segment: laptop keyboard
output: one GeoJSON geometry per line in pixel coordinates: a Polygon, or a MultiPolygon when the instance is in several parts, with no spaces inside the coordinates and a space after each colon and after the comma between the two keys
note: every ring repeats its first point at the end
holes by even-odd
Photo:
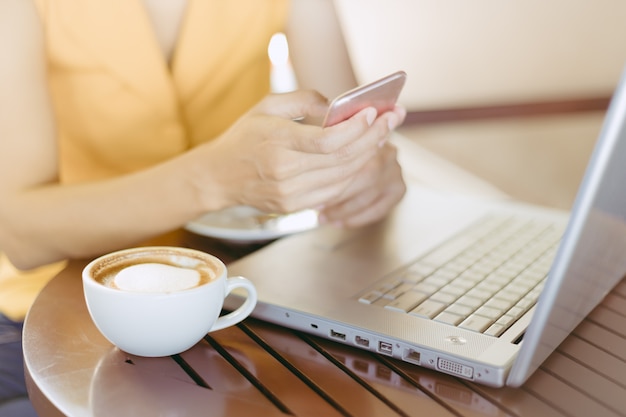
{"type": "Polygon", "coordinates": [[[426,318],[498,337],[536,303],[551,265],[564,228],[553,223],[518,219],[513,217],[490,216],[467,229],[422,258],[382,280],[359,296],[359,302],[426,318]]]}

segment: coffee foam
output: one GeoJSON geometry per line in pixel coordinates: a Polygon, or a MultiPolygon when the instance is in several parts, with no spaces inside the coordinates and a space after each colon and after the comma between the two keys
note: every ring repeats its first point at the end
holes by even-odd
{"type": "MultiPolygon", "coordinates": [[[[206,284],[217,278],[224,272],[223,265],[219,261],[201,254],[187,253],[165,248],[166,249],[153,249],[145,251],[136,251],[106,258],[99,263],[94,265],[92,272],[93,279],[103,285],[113,289],[125,290],[117,286],[116,277],[120,272],[139,265],[155,264],[170,268],[157,268],[161,273],[166,270],[176,277],[179,271],[193,271],[200,280],[190,287],[206,284]]],[[[146,292],[162,292],[162,290],[150,291],[151,284],[140,285],[148,290],[134,290],[130,289],[127,291],[146,292]]],[[[134,267],[131,275],[143,275],[143,271],[139,274],[134,267]]],[[[129,284],[121,284],[126,287],[131,286],[138,289],[139,285],[129,284]]],[[[122,276],[122,280],[126,281],[126,277],[122,276]]],[[[123,275],[130,274],[126,271],[123,275]]]]}
{"type": "Polygon", "coordinates": [[[201,275],[197,270],[179,267],[160,263],[141,263],[126,267],[117,273],[113,280],[115,287],[121,290],[141,292],[161,292],[166,293],[185,290],[196,286],[200,283],[201,275]]]}

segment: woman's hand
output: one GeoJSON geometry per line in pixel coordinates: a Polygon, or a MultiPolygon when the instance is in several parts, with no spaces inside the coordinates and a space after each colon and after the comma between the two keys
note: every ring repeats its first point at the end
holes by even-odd
{"type": "Polygon", "coordinates": [[[404,196],[406,188],[402,175],[401,169],[396,157],[396,147],[386,142],[379,152],[363,169],[342,195],[343,199],[338,203],[325,206],[320,215],[321,223],[330,223],[342,227],[358,227],[381,220],[404,196]]]}
{"type": "Polygon", "coordinates": [[[327,100],[317,93],[310,91],[299,91],[292,93],[269,96],[252,109],[220,137],[196,150],[203,155],[200,175],[196,176],[196,187],[207,211],[240,204],[251,205],[263,211],[285,213],[307,208],[317,208],[331,205],[336,208],[328,211],[329,218],[337,219],[354,212],[357,206],[377,201],[375,211],[367,215],[360,207],[362,221],[379,216],[378,212],[387,211],[392,201],[397,200],[398,191],[387,197],[385,187],[402,180],[398,170],[393,170],[395,155],[385,143],[390,131],[403,121],[403,111],[389,112],[378,118],[374,108],[365,109],[348,120],[328,128],[297,123],[294,119],[322,116],[327,108],[327,100]],[[375,182],[378,189],[374,198],[370,192],[363,194],[359,204],[355,198],[366,191],[370,180],[383,174],[387,178],[384,182],[378,177],[375,182]]]}
{"type": "MultiPolygon", "coordinates": [[[[361,170],[355,177],[354,180],[341,196],[339,201],[326,205],[320,214],[321,223],[330,223],[344,227],[358,227],[381,220],[402,198],[407,190],[403,179],[401,168],[397,159],[397,151],[394,145],[384,141],[379,151],[361,170]]],[[[403,122],[406,112],[403,108],[397,107],[394,111],[395,115],[387,114],[381,117],[388,117],[391,130],[403,122]]]]}

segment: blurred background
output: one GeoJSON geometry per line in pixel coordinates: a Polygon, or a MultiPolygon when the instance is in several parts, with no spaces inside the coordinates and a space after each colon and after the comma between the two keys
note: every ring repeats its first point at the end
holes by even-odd
{"type": "Polygon", "coordinates": [[[335,0],[358,83],[368,82],[401,68],[408,73],[407,83],[400,100],[411,112],[400,132],[421,146],[486,180],[515,198],[559,208],[569,208],[600,129],[606,107],[626,61],[626,3],[618,0],[507,0],[476,0],[470,1],[436,0],[335,0]]]}

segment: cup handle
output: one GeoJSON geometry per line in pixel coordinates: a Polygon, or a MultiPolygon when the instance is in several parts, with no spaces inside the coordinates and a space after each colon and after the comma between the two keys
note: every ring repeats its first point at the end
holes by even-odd
{"type": "Polygon", "coordinates": [[[235,310],[225,315],[218,317],[210,331],[216,331],[231,326],[240,322],[251,314],[257,303],[257,293],[255,288],[251,281],[243,277],[238,276],[227,278],[226,296],[237,288],[244,288],[248,295],[242,305],[235,310]]]}

